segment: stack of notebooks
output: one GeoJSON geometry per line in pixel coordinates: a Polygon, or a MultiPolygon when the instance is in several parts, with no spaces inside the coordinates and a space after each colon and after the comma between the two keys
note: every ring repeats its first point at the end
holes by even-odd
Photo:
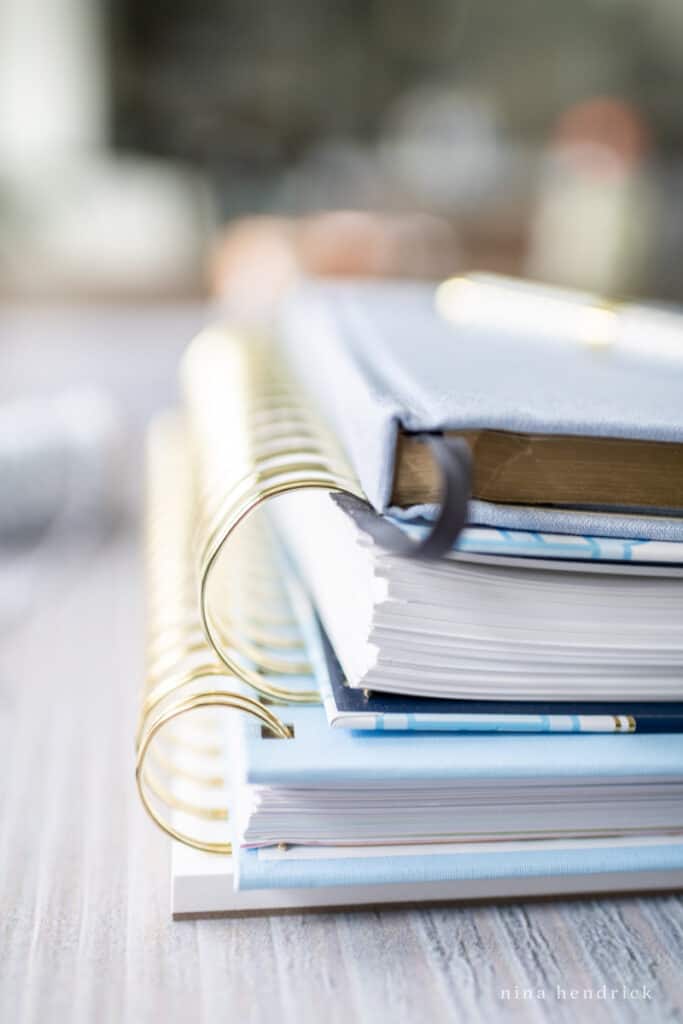
{"type": "Polygon", "coordinates": [[[148,659],[137,741],[137,783],[146,810],[172,838],[172,903],[175,916],[679,887],[683,874],[683,318],[668,310],[601,304],[591,297],[483,276],[441,284],[309,284],[290,298],[272,337],[252,337],[231,326],[208,327],[191,345],[181,367],[183,406],[153,424],[148,445],[147,559],[148,659]]]}

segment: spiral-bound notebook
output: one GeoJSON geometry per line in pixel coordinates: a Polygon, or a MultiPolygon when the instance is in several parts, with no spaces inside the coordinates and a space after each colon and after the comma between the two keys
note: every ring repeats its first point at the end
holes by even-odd
{"type": "MultiPolygon", "coordinates": [[[[307,707],[321,701],[300,603],[306,600],[288,578],[265,506],[272,497],[297,488],[315,488],[364,498],[335,440],[294,387],[267,340],[246,340],[222,329],[209,329],[192,345],[183,365],[184,412],[159,419],[150,432],[148,467],[147,582],[148,632],[146,681],[137,736],[137,782],[143,804],[154,821],[173,838],[173,897],[175,914],[238,912],[320,906],[674,887],[683,881],[682,823],[668,807],[683,779],[683,758],[673,737],[624,736],[586,737],[598,763],[614,765],[607,783],[628,799],[627,787],[652,786],[651,821],[632,830],[626,818],[614,821],[612,833],[567,831],[535,841],[552,844],[531,848],[514,828],[514,839],[499,833],[491,843],[480,827],[464,843],[451,833],[445,846],[434,836],[414,849],[408,833],[368,846],[354,840],[340,848],[305,843],[292,846],[275,841],[262,850],[248,850],[237,804],[249,795],[250,746],[255,738],[270,762],[298,763],[306,776],[321,769],[329,746],[323,710],[307,707]],[[306,732],[318,737],[311,756],[306,732]],[[243,714],[254,726],[236,728],[243,714]]],[[[470,742],[490,742],[490,763],[497,763],[498,736],[470,738],[470,742]]],[[[358,780],[372,797],[372,772],[366,763],[358,780]]],[[[413,740],[398,748],[398,756],[410,763],[413,740]]],[[[336,746],[360,742],[340,730],[336,746]]],[[[588,773],[581,784],[590,797],[593,782],[588,773]]],[[[365,734],[364,742],[382,744],[384,737],[365,734]]],[[[289,805],[289,822],[296,824],[296,811],[289,805]]],[[[344,770],[353,774],[353,757],[344,770]]]]}

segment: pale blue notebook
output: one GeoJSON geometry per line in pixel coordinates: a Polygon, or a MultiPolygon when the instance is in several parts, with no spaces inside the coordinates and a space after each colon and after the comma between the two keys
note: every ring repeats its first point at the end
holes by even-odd
{"type": "MultiPolygon", "coordinates": [[[[293,296],[283,314],[281,336],[288,360],[302,384],[316,400],[345,447],[368,498],[377,511],[386,512],[391,500],[398,431],[425,432],[491,429],[513,432],[683,442],[683,327],[674,314],[659,314],[667,320],[660,333],[667,345],[659,344],[638,306],[625,318],[624,338],[600,352],[567,333],[560,309],[555,323],[539,331],[507,326],[502,314],[497,325],[479,321],[455,325],[437,311],[434,285],[404,283],[310,283],[293,296]],[[632,343],[639,324],[647,335],[632,343]]],[[[683,519],[676,516],[528,508],[477,502],[470,507],[469,521],[514,528],[683,541],[683,519]]]]}
{"type": "MultiPolygon", "coordinates": [[[[320,848],[353,847],[353,858],[362,857],[369,847],[413,844],[415,860],[411,870],[420,872],[427,845],[433,854],[435,844],[464,844],[469,854],[473,843],[601,840],[613,838],[648,841],[664,833],[683,834],[683,745],[676,735],[490,735],[358,733],[328,729],[321,707],[290,707],[284,716],[293,736],[275,739],[255,721],[235,722],[230,772],[234,782],[233,828],[235,846],[270,849],[283,846],[320,848]]],[[[373,866],[386,883],[393,881],[394,867],[379,860],[373,866]]]]}
{"type": "MultiPolygon", "coordinates": [[[[453,550],[465,554],[520,558],[566,562],[580,561],[622,563],[683,567],[683,543],[651,539],[634,539],[615,533],[599,536],[577,533],[567,530],[561,533],[544,533],[533,529],[509,528],[480,525],[467,527],[460,534],[453,550]]],[[[430,528],[422,517],[396,509],[389,518],[414,540],[422,540],[430,528]]],[[[518,518],[528,513],[538,513],[544,510],[516,508],[514,515],[518,518]]],[[[472,502],[472,506],[488,505],[488,503],[472,502]]],[[[580,517],[578,513],[561,513],[568,515],[580,517]]]]}
{"type": "Polygon", "coordinates": [[[679,734],[592,735],[463,735],[444,733],[362,733],[329,729],[322,706],[289,706],[281,712],[281,716],[294,730],[293,740],[270,738],[257,721],[242,715],[239,722],[241,755],[237,773],[241,783],[285,787],[396,784],[451,780],[538,779],[590,783],[600,780],[666,780],[683,783],[683,745],[679,734]]]}
{"type": "Polygon", "coordinates": [[[493,849],[494,844],[461,844],[455,852],[442,852],[443,846],[416,852],[415,847],[399,848],[313,850],[294,847],[284,851],[240,849],[235,883],[238,889],[245,890],[395,884],[553,877],[572,875],[599,875],[610,879],[605,888],[619,889],[619,881],[611,876],[652,873],[660,886],[665,885],[666,876],[672,874],[678,884],[683,866],[683,840],[662,836],[647,840],[553,841],[501,844],[499,850],[493,849]]]}

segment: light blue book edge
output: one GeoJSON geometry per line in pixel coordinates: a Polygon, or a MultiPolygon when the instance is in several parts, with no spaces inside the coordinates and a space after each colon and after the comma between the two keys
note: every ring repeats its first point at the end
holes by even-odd
{"type": "Polygon", "coordinates": [[[466,780],[532,780],[539,777],[581,783],[605,780],[683,780],[683,746],[680,735],[666,733],[618,735],[526,735],[434,733],[358,733],[351,730],[330,729],[322,706],[289,706],[280,713],[294,729],[294,739],[284,740],[264,739],[259,723],[244,715],[235,723],[240,732],[240,778],[249,785],[310,786],[424,782],[466,780]]]}
{"type": "MultiPolygon", "coordinates": [[[[532,524],[529,529],[499,527],[484,525],[466,527],[459,537],[453,551],[471,554],[567,561],[584,561],[650,564],[655,565],[683,565],[683,543],[666,538],[666,522],[674,522],[677,531],[680,523],[663,519],[660,524],[662,537],[657,539],[635,538],[627,534],[612,533],[608,536],[596,536],[571,527],[569,521],[565,533],[544,532],[532,524]]],[[[416,540],[422,539],[428,530],[428,525],[415,520],[420,516],[429,519],[436,513],[436,506],[417,506],[410,510],[391,509],[389,516],[404,532],[416,540]]],[[[532,508],[521,509],[517,506],[515,514],[516,520],[524,511],[534,523],[544,510],[532,508]]],[[[567,512],[568,520],[586,526],[586,519],[581,513],[567,512]]],[[[475,502],[474,506],[480,509],[486,507],[487,503],[475,502]]],[[[486,520],[480,515],[475,519],[483,524],[486,520]]]]}
{"type": "Polygon", "coordinates": [[[295,846],[280,860],[267,859],[262,851],[239,849],[236,887],[241,890],[412,883],[500,879],[612,873],[683,871],[683,842],[673,839],[667,845],[603,846],[586,849],[559,848],[552,850],[543,850],[407,855],[388,857],[385,852],[381,855],[316,860],[297,859],[295,846]]]}

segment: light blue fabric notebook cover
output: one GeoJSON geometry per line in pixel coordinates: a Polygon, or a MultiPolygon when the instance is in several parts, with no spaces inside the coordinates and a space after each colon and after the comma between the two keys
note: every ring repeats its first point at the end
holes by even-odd
{"type": "MultiPolygon", "coordinates": [[[[397,430],[428,431],[489,428],[531,433],[597,436],[683,442],[683,342],[680,359],[668,360],[617,346],[601,353],[570,339],[512,335],[482,325],[454,326],[436,313],[434,285],[403,283],[321,283],[304,286],[285,305],[280,334],[287,358],[303,385],[314,395],[346,449],[368,498],[378,511],[386,511],[391,498],[397,430]]],[[[563,511],[472,502],[469,521],[508,528],[662,540],[683,540],[683,518],[563,511]]]]}
{"type": "Polygon", "coordinates": [[[670,841],[660,845],[599,845],[577,848],[559,841],[554,849],[446,854],[429,853],[388,857],[385,852],[375,856],[361,857],[339,856],[329,859],[297,859],[297,847],[292,847],[282,859],[274,860],[268,857],[266,851],[239,849],[236,884],[238,889],[264,889],[432,882],[451,880],[465,880],[639,872],[670,872],[683,870],[683,841],[672,836],[670,841]]]}
{"type": "MultiPolygon", "coordinates": [[[[620,535],[608,536],[595,536],[564,533],[544,533],[532,530],[481,527],[465,527],[452,550],[464,553],[547,560],[607,562],[622,562],[658,565],[683,566],[683,543],[624,538],[620,535]]],[[[398,514],[388,517],[415,540],[421,540],[430,528],[414,517],[408,519],[397,509],[398,514]]],[[[473,506],[486,503],[472,502],[473,506]]],[[[516,515],[522,511],[517,506],[516,515]]]]}

